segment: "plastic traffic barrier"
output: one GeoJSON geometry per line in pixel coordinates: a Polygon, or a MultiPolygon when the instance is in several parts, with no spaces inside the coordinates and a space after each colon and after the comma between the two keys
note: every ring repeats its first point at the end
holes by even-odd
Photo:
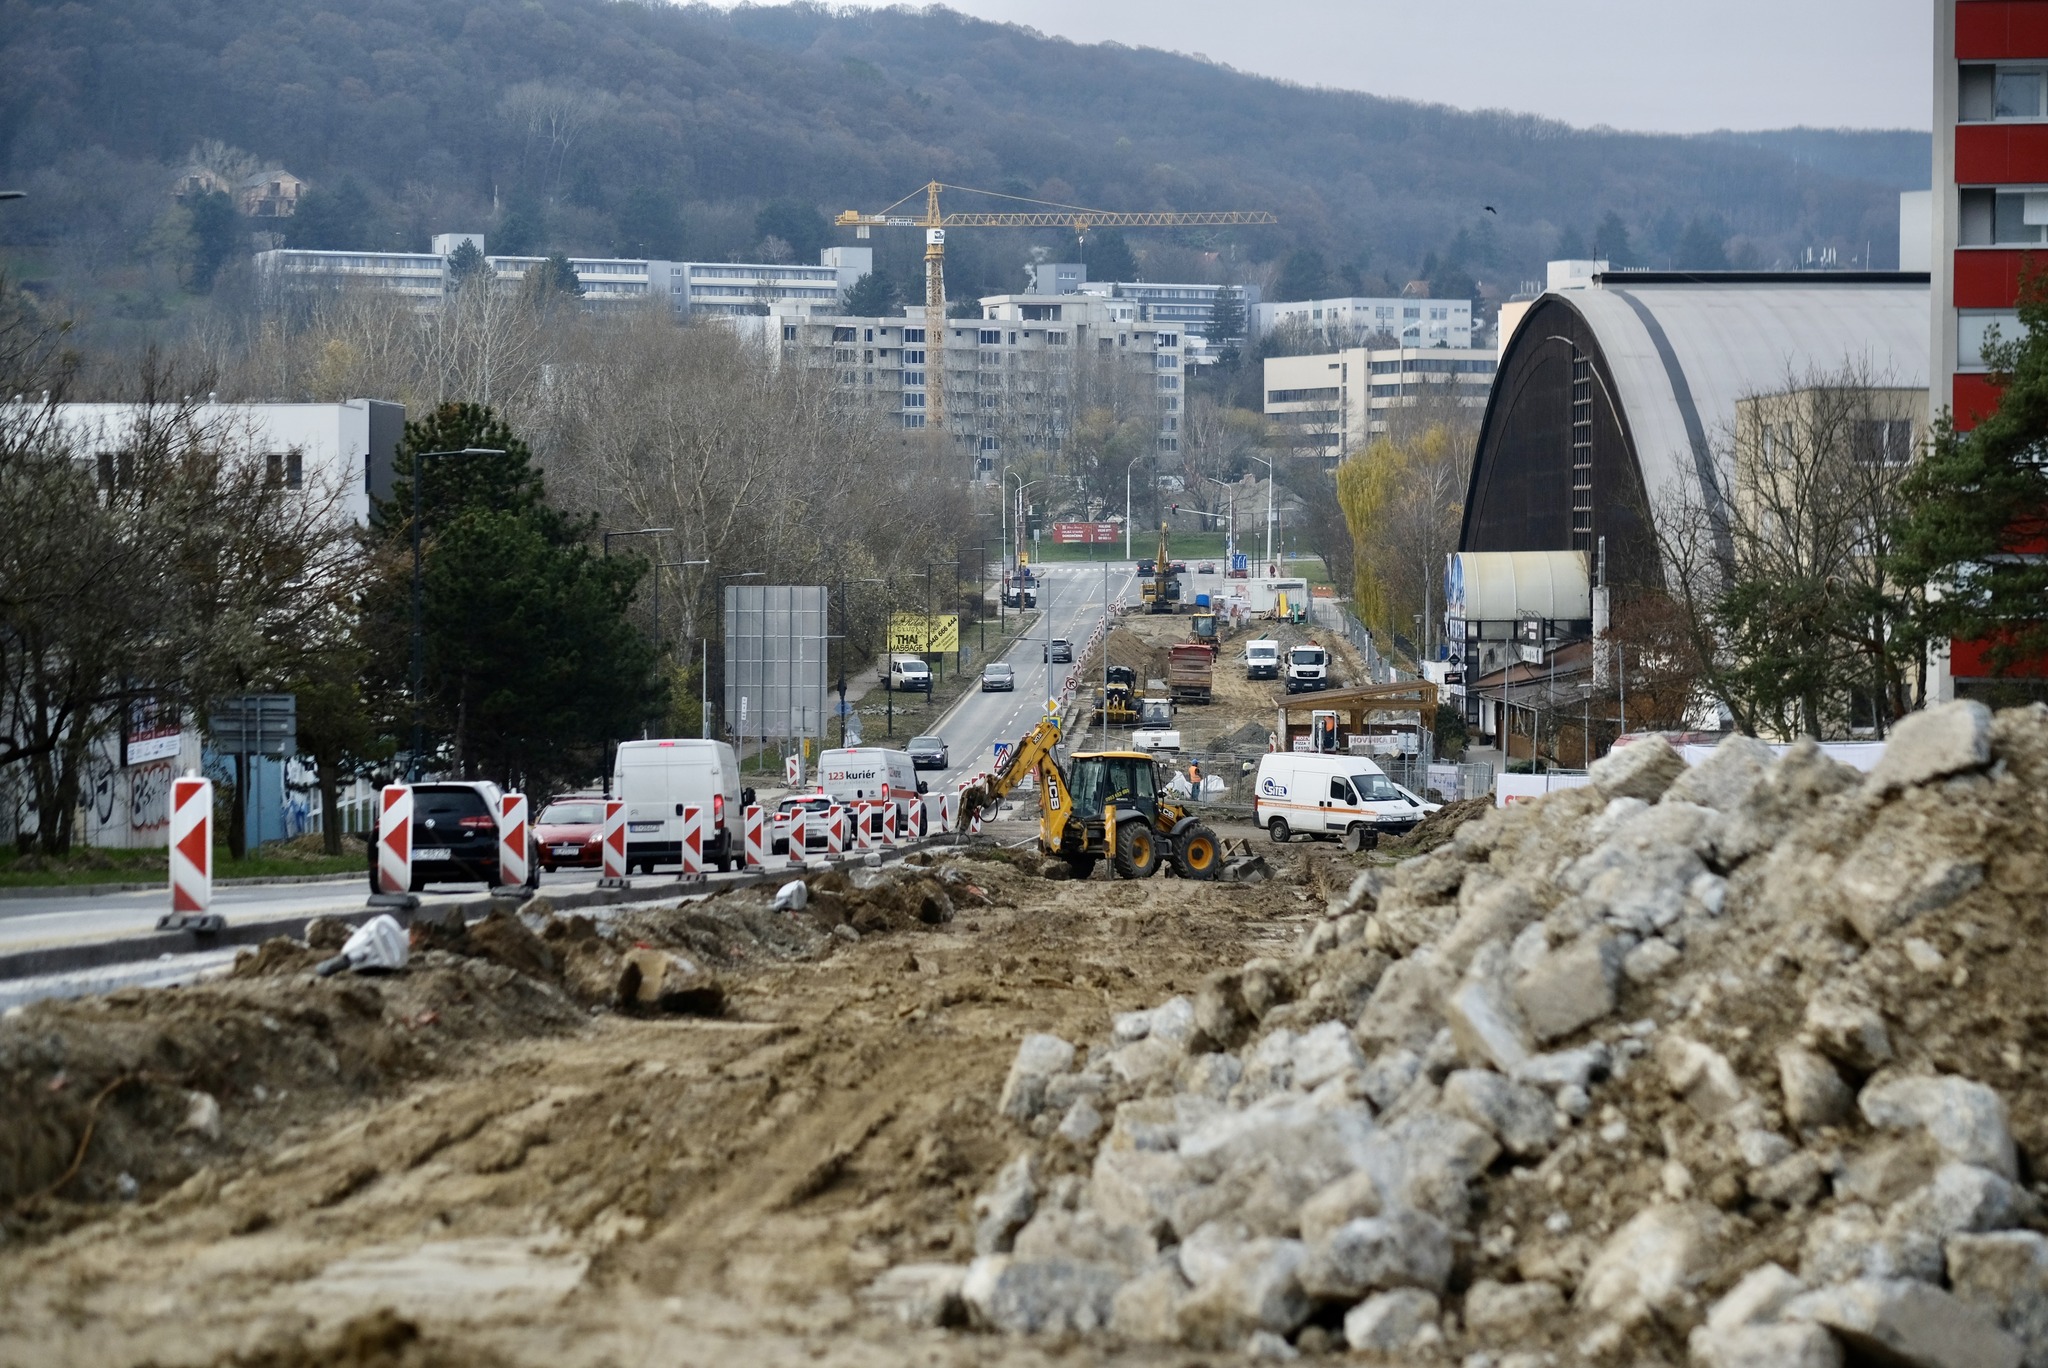
{"type": "Polygon", "coordinates": [[[627,873],[627,835],[626,804],[620,799],[605,799],[604,804],[604,816],[601,838],[602,873],[598,886],[602,888],[623,888],[628,886],[627,873]]]}
{"type": "Polygon", "coordinates": [[[517,793],[500,794],[498,829],[498,884],[503,887],[520,888],[526,884],[530,874],[529,847],[528,800],[525,795],[517,793]]]}
{"type": "Polygon", "coordinates": [[[746,867],[751,870],[765,868],[767,852],[763,811],[759,805],[747,805],[743,813],[744,853],[746,867]]]}
{"type": "Polygon", "coordinates": [[[701,876],[705,873],[704,847],[705,837],[705,809],[699,805],[686,805],[683,810],[682,859],[681,869],[684,877],[701,876]]]}
{"type": "Polygon", "coordinates": [[[212,887],[212,850],[213,786],[210,780],[196,776],[174,779],[168,860],[172,916],[206,913],[210,906],[212,887]]]}
{"type": "Polygon", "coordinates": [[[789,861],[792,865],[801,866],[807,862],[807,813],[803,808],[797,808],[789,815],[786,850],[789,861]]]}
{"type": "Polygon", "coordinates": [[[826,853],[829,858],[841,856],[846,849],[846,810],[842,805],[835,804],[828,808],[824,816],[826,839],[826,853]]]}
{"type": "Polygon", "coordinates": [[[379,893],[404,896],[410,892],[412,859],[411,834],[413,803],[411,786],[399,784],[382,788],[378,834],[377,865],[379,893]]]}

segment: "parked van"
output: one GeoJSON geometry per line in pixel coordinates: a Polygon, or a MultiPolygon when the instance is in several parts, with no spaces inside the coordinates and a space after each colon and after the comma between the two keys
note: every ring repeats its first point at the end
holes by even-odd
{"type": "Polygon", "coordinates": [[[1272,639],[1262,638],[1248,641],[1243,648],[1243,660],[1248,680],[1277,679],[1279,675],[1279,643],[1272,639]]]}
{"type": "Polygon", "coordinates": [[[1324,839],[1342,839],[1353,849],[1368,848],[1380,835],[1406,832],[1437,807],[1388,779],[1373,761],[1361,756],[1275,752],[1263,756],[1253,789],[1255,820],[1267,829],[1274,842],[1286,842],[1296,833],[1324,839]]]}
{"type": "Polygon", "coordinates": [[[731,746],[722,741],[698,739],[662,739],[621,742],[617,747],[611,793],[626,803],[628,871],[652,871],[657,864],[681,865],[684,807],[694,804],[709,811],[703,851],[706,864],[724,872],[741,861],[742,791],[738,761],[731,746]]]}
{"type": "Polygon", "coordinates": [[[843,806],[857,801],[886,799],[895,802],[899,832],[904,829],[912,806],[918,802],[922,788],[911,756],[905,751],[872,746],[823,750],[818,761],[819,790],[843,806]]]}
{"type": "Polygon", "coordinates": [[[888,684],[891,689],[899,691],[913,691],[930,693],[933,683],[932,673],[927,663],[917,656],[893,656],[890,663],[888,684]]]}

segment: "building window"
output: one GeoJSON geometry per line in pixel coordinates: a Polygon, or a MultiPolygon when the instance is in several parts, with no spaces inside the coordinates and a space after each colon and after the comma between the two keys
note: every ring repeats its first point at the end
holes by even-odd
{"type": "Polygon", "coordinates": [[[1419,320],[1421,316],[1420,306],[1404,306],[1402,316],[1404,320],[1419,320]]]}
{"type": "Polygon", "coordinates": [[[1002,342],[1002,330],[980,330],[979,335],[979,344],[986,346],[999,346],[1002,342]]]}
{"type": "Polygon", "coordinates": [[[926,427],[926,415],[921,412],[903,414],[903,426],[907,429],[920,429],[926,427]]]}
{"type": "Polygon", "coordinates": [[[925,341],[925,330],[921,328],[910,328],[906,327],[903,331],[903,339],[906,344],[914,343],[922,345],[925,341]]]}
{"type": "Polygon", "coordinates": [[[921,387],[926,384],[925,373],[921,370],[905,370],[902,374],[902,385],[921,387]]]}
{"type": "Polygon", "coordinates": [[[865,336],[864,340],[870,343],[874,341],[874,328],[867,328],[865,331],[865,336]]]}
{"type": "Polygon", "coordinates": [[[857,340],[857,328],[850,326],[835,326],[833,330],[833,342],[838,343],[851,343],[857,340]]]}
{"type": "Polygon", "coordinates": [[[1167,396],[1162,401],[1162,405],[1165,410],[1170,411],[1176,411],[1179,407],[1179,399],[1175,396],[1167,396]]]}
{"type": "Polygon", "coordinates": [[[1995,328],[2001,341],[2009,342],[2023,334],[2016,310],[1998,311],[1959,311],[1957,317],[1957,369],[1967,371],[1981,371],[1988,368],[1982,352],[1990,332],[1995,328]]]}
{"type": "Polygon", "coordinates": [[[1912,426],[1909,421],[1896,419],[1860,420],[1857,425],[1855,456],[1860,464],[1895,467],[1907,465],[1912,461],[1912,426]]]}
{"type": "Polygon", "coordinates": [[[926,394],[914,392],[906,392],[903,397],[903,408],[908,409],[923,409],[926,405],[926,394]]]}
{"type": "Polygon", "coordinates": [[[1180,383],[1180,377],[1176,375],[1163,375],[1158,377],[1158,388],[1162,391],[1169,391],[1178,390],[1180,383]]]}
{"type": "Polygon", "coordinates": [[[294,450],[282,453],[269,453],[265,455],[266,481],[273,486],[281,485],[287,488],[298,489],[303,487],[303,460],[301,451],[294,450]]]}
{"type": "Polygon", "coordinates": [[[2030,190],[2015,192],[1997,191],[1994,195],[1992,221],[1992,241],[1997,244],[2038,244],[2048,240],[2048,191],[2030,190]]]}
{"type": "Polygon", "coordinates": [[[926,358],[924,349],[918,349],[907,349],[903,351],[902,360],[905,365],[924,365],[926,358]]]}
{"type": "Polygon", "coordinates": [[[789,342],[793,342],[797,340],[798,330],[796,326],[792,325],[785,325],[782,329],[782,336],[784,341],[789,342]]]}
{"type": "Polygon", "coordinates": [[[1068,335],[1063,331],[1047,331],[1046,338],[1048,345],[1065,345],[1068,341],[1068,335]]]}
{"type": "Polygon", "coordinates": [[[1267,401],[1268,405],[1336,399],[1340,393],[1337,387],[1322,387],[1316,388],[1268,390],[1267,401]]]}

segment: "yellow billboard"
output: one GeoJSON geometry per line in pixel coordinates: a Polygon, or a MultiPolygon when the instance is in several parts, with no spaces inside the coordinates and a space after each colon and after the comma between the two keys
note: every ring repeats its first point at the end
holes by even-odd
{"type": "Polygon", "coordinates": [[[893,654],[921,654],[941,652],[957,652],[959,648],[959,621],[957,615],[926,614],[913,612],[897,612],[892,617],[889,630],[889,651],[893,654]]]}

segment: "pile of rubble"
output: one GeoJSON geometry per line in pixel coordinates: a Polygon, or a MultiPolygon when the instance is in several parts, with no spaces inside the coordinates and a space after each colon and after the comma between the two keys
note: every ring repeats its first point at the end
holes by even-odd
{"type": "Polygon", "coordinates": [[[1867,776],[1802,742],[1783,753],[1734,737],[1692,769],[1659,740],[1630,746],[1594,766],[1591,785],[1466,822],[1440,850],[1357,879],[1288,959],[1260,959],[1208,978],[1196,994],[1116,1018],[1112,1037],[1083,1051],[1051,1035],[1025,1039],[1000,1101],[1022,1147],[974,1205],[974,1262],[893,1268],[870,1291],[908,1319],[1012,1332],[1092,1332],[1277,1358],[1342,1350],[1501,1367],[1586,1361],[1757,1366],[1876,1362],[1947,1366],[2048,1364],[2048,1185],[2035,1182],[2048,1138],[2035,1039],[2047,1028],[2048,712],[1955,704],[1909,718],[1867,776]]]}

